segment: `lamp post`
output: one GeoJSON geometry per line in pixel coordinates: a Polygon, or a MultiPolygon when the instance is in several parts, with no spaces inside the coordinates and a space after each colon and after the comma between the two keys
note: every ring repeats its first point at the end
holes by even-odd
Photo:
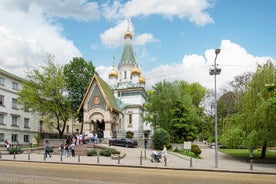
{"type": "Polygon", "coordinates": [[[219,68],[217,68],[216,60],[219,53],[220,53],[220,49],[216,49],[215,52],[216,56],[215,57],[214,64],[214,68],[210,69],[209,73],[211,74],[209,75],[214,75],[214,87],[215,103],[215,168],[218,168],[218,133],[217,116],[217,101],[216,84],[216,75],[219,75],[221,71],[221,69],[219,68]]]}

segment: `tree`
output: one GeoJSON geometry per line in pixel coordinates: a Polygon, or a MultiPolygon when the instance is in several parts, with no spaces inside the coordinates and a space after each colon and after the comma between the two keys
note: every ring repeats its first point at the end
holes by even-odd
{"type": "MultiPolygon", "coordinates": [[[[66,86],[70,103],[71,107],[74,112],[77,112],[78,109],[84,96],[88,86],[91,80],[92,76],[96,73],[94,65],[90,62],[85,61],[82,57],[74,57],[72,61],[70,61],[70,63],[65,65],[63,70],[65,79],[66,86]]],[[[81,122],[81,128],[80,132],[82,135],[83,127],[83,111],[81,110],[77,115],[78,121],[81,122]]]]}
{"type": "Polygon", "coordinates": [[[18,103],[23,106],[25,110],[29,109],[33,112],[38,112],[42,114],[46,119],[50,120],[56,128],[60,136],[62,136],[64,132],[67,121],[70,117],[71,111],[70,105],[66,94],[66,90],[63,73],[63,69],[52,62],[54,56],[47,55],[46,65],[42,66],[37,69],[33,69],[28,75],[28,80],[22,83],[22,89],[18,93],[18,103]],[[52,122],[53,118],[56,122],[52,122]]]}
{"type": "Polygon", "coordinates": [[[243,125],[244,130],[246,134],[245,144],[250,147],[254,147],[257,146],[262,145],[262,151],[261,158],[265,158],[267,144],[271,143],[276,140],[276,126],[275,128],[276,117],[275,110],[270,102],[271,98],[273,98],[274,92],[266,89],[267,84],[275,84],[275,79],[276,73],[275,64],[269,61],[262,66],[259,66],[256,72],[253,76],[252,81],[249,83],[248,90],[245,94],[243,100],[243,113],[246,118],[243,125]]]}
{"type": "Polygon", "coordinates": [[[199,116],[203,111],[199,104],[200,104],[200,100],[205,95],[206,89],[196,83],[190,84],[184,81],[177,82],[179,81],[171,82],[171,83],[164,81],[164,82],[156,84],[151,91],[148,91],[148,98],[147,103],[144,105],[148,112],[144,118],[148,122],[157,129],[158,128],[162,128],[169,132],[173,141],[179,142],[189,138],[193,139],[197,137],[198,131],[198,127],[202,123],[199,123],[200,119],[199,116]]]}

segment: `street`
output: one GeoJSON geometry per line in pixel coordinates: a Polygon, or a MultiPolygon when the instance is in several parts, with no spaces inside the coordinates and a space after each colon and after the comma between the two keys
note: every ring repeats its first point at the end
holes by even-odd
{"type": "Polygon", "coordinates": [[[138,184],[152,183],[150,184],[163,184],[175,183],[173,184],[183,183],[204,184],[208,183],[217,184],[221,183],[226,184],[239,183],[254,184],[267,183],[265,184],[275,183],[276,179],[276,175],[257,174],[245,173],[214,172],[186,170],[158,169],[110,166],[104,166],[69,164],[43,163],[17,162],[2,161],[0,163],[0,183],[25,184],[30,183],[53,184],[59,183],[60,184],[77,184],[85,183],[98,184],[117,183],[121,184],[125,183],[138,184]]]}

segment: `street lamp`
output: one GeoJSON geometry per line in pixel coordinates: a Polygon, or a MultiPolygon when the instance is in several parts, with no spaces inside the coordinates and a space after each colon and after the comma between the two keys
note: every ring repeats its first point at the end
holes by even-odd
{"type": "Polygon", "coordinates": [[[216,61],[217,57],[221,50],[220,49],[216,49],[215,52],[216,56],[215,57],[214,64],[214,68],[210,68],[209,73],[210,75],[214,75],[214,87],[215,103],[215,168],[218,168],[218,133],[217,116],[217,101],[216,84],[216,75],[219,75],[221,71],[221,69],[217,67],[216,61]]]}

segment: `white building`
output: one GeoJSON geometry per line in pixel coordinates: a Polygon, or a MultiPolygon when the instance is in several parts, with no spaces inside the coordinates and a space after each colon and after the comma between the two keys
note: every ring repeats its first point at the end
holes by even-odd
{"type": "Polygon", "coordinates": [[[34,137],[38,132],[38,121],[37,117],[33,114],[20,109],[17,104],[17,92],[21,87],[21,82],[25,80],[4,70],[0,69],[0,144],[4,144],[4,140],[7,139],[10,144],[27,144],[32,143],[34,137]]]}
{"type": "Polygon", "coordinates": [[[93,131],[96,132],[100,129],[104,131],[104,139],[111,135],[114,137],[125,137],[127,132],[132,132],[135,138],[140,138],[144,137],[144,131],[152,131],[152,127],[142,120],[145,113],[143,105],[146,101],[147,95],[145,89],[145,79],[143,78],[141,69],[139,68],[134,55],[131,42],[132,40],[132,34],[129,29],[128,29],[124,36],[125,40],[125,45],[120,62],[118,66],[118,70],[115,69],[114,64],[112,69],[109,73],[109,80],[108,83],[95,74],[92,79],[79,109],[83,108],[84,112],[84,132],[88,133],[93,131]]]}

